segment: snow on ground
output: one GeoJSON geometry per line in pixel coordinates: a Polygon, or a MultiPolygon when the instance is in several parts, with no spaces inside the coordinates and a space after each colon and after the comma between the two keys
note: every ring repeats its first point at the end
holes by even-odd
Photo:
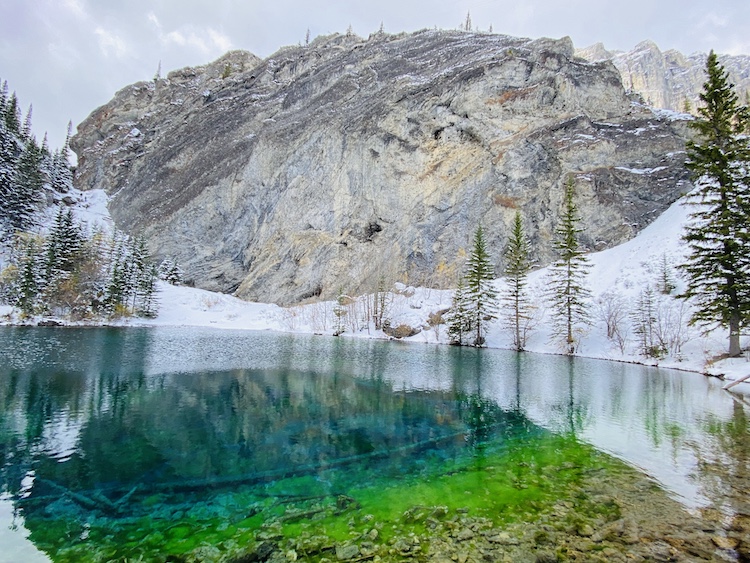
{"type": "Polygon", "coordinates": [[[160,313],[156,319],[135,319],[122,321],[130,325],[163,326],[200,326],[222,328],[236,328],[256,330],[283,330],[282,319],[284,310],[276,305],[268,304],[251,303],[229,295],[181,286],[172,286],[164,282],[159,282],[158,296],[160,313]]]}
{"type": "MultiPolygon", "coordinates": [[[[606,337],[606,325],[599,311],[608,301],[619,300],[630,310],[638,300],[641,291],[648,285],[657,287],[664,263],[672,268],[678,292],[684,284],[677,277],[676,265],[684,260],[685,250],[681,237],[690,212],[689,206],[677,202],[632,240],[611,249],[589,255],[591,265],[588,281],[592,294],[591,313],[593,324],[583,337],[577,353],[582,356],[646,364],[723,376],[727,379],[736,379],[750,373],[750,359],[738,358],[715,361],[727,348],[727,331],[718,329],[705,336],[696,328],[688,328],[681,351],[659,360],[646,358],[638,354],[637,338],[630,331],[621,346],[606,337]]],[[[231,329],[268,330],[303,333],[332,334],[339,328],[345,328],[344,337],[389,338],[386,333],[361,320],[368,317],[364,298],[346,300],[340,307],[334,300],[285,308],[270,304],[252,303],[224,294],[160,283],[159,290],[160,313],[156,319],[122,319],[113,324],[132,326],[198,326],[231,329]]],[[[410,287],[397,283],[388,297],[388,316],[392,330],[402,325],[419,329],[420,333],[403,339],[415,343],[447,343],[446,326],[429,322],[431,318],[450,307],[452,291],[410,287]]],[[[528,277],[533,302],[539,305],[533,330],[525,348],[535,353],[560,353],[559,347],[551,339],[549,310],[544,307],[544,289],[547,284],[548,268],[541,268],[528,277]]],[[[86,221],[111,228],[111,220],[106,208],[106,197],[100,190],[82,193],[76,216],[86,221]]],[[[510,334],[497,320],[488,331],[487,346],[499,348],[511,348],[510,334]]],[[[670,312],[683,327],[690,314],[688,309],[680,310],[682,301],[662,297],[663,301],[670,304],[670,312]]],[[[14,317],[7,306],[0,309],[0,323],[12,321],[14,317]]],[[[750,383],[742,383],[734,389],[750,393],[750,383]]],[[[498,279],[497,286],[501,291],[505,283],[498,279]]],[[[626,317],[622,325],[629,325],[630,318],[626,317]]]]}

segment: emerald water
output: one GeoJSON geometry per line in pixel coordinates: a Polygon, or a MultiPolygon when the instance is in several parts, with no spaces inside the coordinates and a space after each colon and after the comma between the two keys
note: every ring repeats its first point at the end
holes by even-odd
{"type": "MultiPolygon", "coordinates": [[[[642,495],[666,494],[694,514],[711,508],[727,520],[746,509],[748,430],[746,407],[721,390],[719,382],[697,375],[608,362],[486,350],[270,333],[177,328],[2,328],[0,342],[0,561],[264,561],[271,556],[258,548],[271,542],[287,559],[372,559],[380,544],[401,546],[402,537],[423,537],[418,550],[425,555],[447,519],[477,518],[491,527],[530,522],[567,499],[587,518],[609,521],[612,502],[582,502],[588,476],[645,475],[659,484],[642,495]],[[343,550],[360,536],[357,553],[343,550]]],[[[396,550],[395,558],[414,556],[412,545],[396,550]]]]}

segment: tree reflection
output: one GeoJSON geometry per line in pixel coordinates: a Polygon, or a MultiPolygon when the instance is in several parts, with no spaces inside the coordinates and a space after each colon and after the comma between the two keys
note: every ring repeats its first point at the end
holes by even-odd
{"type": "Polygon", "coordinates": [[[706,435],[712,437],[709,441],[702,443],[694,442],[692,446],[698,461],[696,468],[696,475],[712,502],[712,508],[719,509],[719,516],[730,539],[742,561],[750,560],[750,501],[747,497],[750,483],[750,418],[748,414],[750,408],[741,397],[735,397],[731,419],[721,420],[711,417],[705,422],[706,435]]]}
{"type": "Polygon", "coordinates": [[[120,500],[161,492],[269,481],[294,474],[314,474],[336,467],[360,463],[399,475],[430,452],[469,445],[479,451],[484,443],[508,425],[504,412],[482,394],[483,359],[474,353],[468,368],[470,376],[457,395],[447,391],[393,390],[387,380],[377,377],[358,379],[338,373],[326,374],[288,370],[236,370],[229,372],[146,376],[141,372],[123,374],[120,369],[91,376],[59,373],[20,374],[5,378],[3,425],[26,418],[33,434],[30,440],[9,429],[3,436],[3,487],[15,495],[31,513],[66,495],[82,508],[102,510],[112,515],[124,510],[120,500]],[[76,436],[63,459],[50,448],[30,448],[47,434],[60,410],[67,413],[72,396],[78,397],[76,436]],[[21,495],[23,477],[34,473],[33,486],[21,495]]]}

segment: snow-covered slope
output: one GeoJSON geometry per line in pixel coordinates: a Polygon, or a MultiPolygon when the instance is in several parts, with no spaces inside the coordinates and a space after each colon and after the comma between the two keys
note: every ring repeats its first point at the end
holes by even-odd
{"type": "MultiPolygon", "coordinates": [[[[680,300],[659,294],[659,285],[666,268],[672,276],[678,293],[682,286],[676,266],[684,259],[685,248],[681,240],[683,227],[689,219],[690,208],[680,201],[674,204],[635,238],[614,248],[589,255],[591,266],[588,280],[592,295],[591,314],[593,323],[582,339],[578,354],[583,356],[642,363],[725,376],[732,380],[750,373],[750,363],[745,358],[713,361],[727,349],[727,333],[719,328],[704,336],[696,327],[686,327],[690,312],[680,300]],[[648,359],[639,354],[637,338],[629,327],[633,310],[643,290],[650,285],[654,290],[654,298],[672,316],[666,321],[682,327],[681,350],[659,360],[648,359]],[[620,326],[623,337],[619,343],[607,338],[607,327],[601,311],[618,302],[623,310],[620,326]]],[[[332,301],[284,308],[271,304],[250,303],[229,295],[159,283],[160,314],[154,319],[122,319],[117,324],[136,326],[192,326],[330,334],[343,327],[344,337],[389,338],[384,332],[363,321],[367,317],[365,297],[345,299],[343,307],[332,301]]],[[[448,343],[445,325],[434,324],[435,317],[450,306],[452,291],[408,287],[397,282],[388,297],[387,315],[393,333],[401,325],[419,330],[418,334],[402,339],[416,343],[448,343]]],[[[528,276],[534,303],[539,305],[535,325],[527,344],[527,351],[541,353],[559,353],[550,331],[550,312],[544,307],[548,268],[542,268],[528,276]]],[[[79,218],[107,226],[109,220],[102,192],[87,192],[78,213],[79,218]]],[[[489,347],[511,348],[510,334],[498,320],[489,330],[487,343],[489,347]]],[[[9,308],[0,309],[0,316],[7,323],[11,314],[9,308]]],[[[504,283],[498,279],[497,288],[502,291],[504,283]]],[[[735,389],[750,388],[750,384],[742,384],[735,389]]]]}

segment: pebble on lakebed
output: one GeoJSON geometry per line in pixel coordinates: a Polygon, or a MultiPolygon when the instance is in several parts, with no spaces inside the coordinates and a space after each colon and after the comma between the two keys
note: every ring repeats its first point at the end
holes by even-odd
{"type": "Polygon", "coordinates": [[[561,501],[540,511],[532,520],[498,526],[489,518],[473,516],[464,509],[451,510],[444,506],[415,506],[404,513],[400,521],[386,528],[369,515],[354,517],[350,540],[341,542],[315,532],[313,522],[309,530],[294,538],[261,541],[240,555],[224,560],[232,563],[309,561],[327,563],[371,561],[377,563],[392,561],[419,561],[439,563],[478,563],[484,561],[511,563],[549,563],[567,561],[614,563],[649,562],[750,561],[750,515],[735,517],[729,526],[719,512],[709,510],[694,516],[646,477],[632,470],[613,480],[611,475],[594,476],[581,483],[571,496],[575,501],[561,501]]]}

